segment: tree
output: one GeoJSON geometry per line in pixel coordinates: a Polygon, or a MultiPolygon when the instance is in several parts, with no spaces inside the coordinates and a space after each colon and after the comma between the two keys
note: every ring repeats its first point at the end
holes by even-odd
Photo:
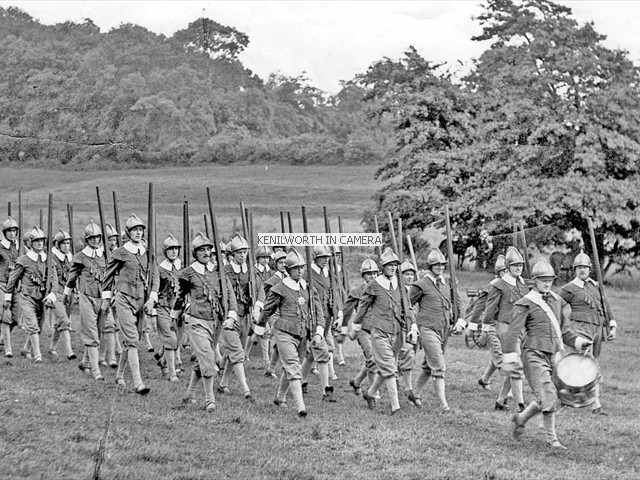
{"type": "Polygon", "coordinates": [[[217,58],[229,60],[236,60],[238,55],[249,45],[249,37],[244,33],[239,31],[234,28],[220,24],[211,19],[204,17],[190,23],[187,28],[176,32],[172,38],[176,41],[183,45],[186,50],[192,52],[205,52],[212,58],[217,58]]]}

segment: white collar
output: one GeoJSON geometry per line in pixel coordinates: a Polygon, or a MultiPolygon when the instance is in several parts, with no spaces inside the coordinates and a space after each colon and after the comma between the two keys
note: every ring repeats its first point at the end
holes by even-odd
{"type": "Polygon", "coordinates": [[[6,249],[10,249],[13,243],[14,246],[18,245],[16,241],[12,242],[5,238],[3,238],[0,242],[6,249]]]}
{"type": "Polygon", "coordinates": [[[258,263],[256,265],[257,272],[258,271],[261,273],[265,272],[269,272],[271,269],[269,265],[262,265],[258,263]]]}
{"type": "MultiPolygon", "coordinates": [[[[26,254],[30,259],[34,261],[38,261],[38,254],[36,254],[34,250],[29,250],[26,254]]],[[[39,255],[42,262],[46,262],[47,255],[43,250],[39,255]]]]}
{"type": "Polygon", "coordinates": [[[242,272],[243,273],[247,273],[247,265],[246,263],[242,263],[242,265],[237,264],[237,263],[231,259],[230,264],[235,274],[236,273],[237,274],[242,272]]]}
{"type": "MultiPolygon", "coordinates": [[[[541,293],[533,289],[526,295],[530,300],[531,300],[538,304],[543,301],[541,293]]],[[[549,295],[554,298],[557,299],[560,297],[552,291],[548,291],[549,295]]]]}
{"type": "Polygon", "coordinates": [[[315,262],[313,263],[312,264],[312,268],[317,274],[322,275],[326,278],[327,276],[328,278],[328,266],[325,266],[322,270],[315,262]]]}
{"type": "Polygon", "coordinates": [[[52,252],[62,263],[65,259],[69,262],[71,262],[73,257],[71,253],[69,252],[66,254],[62,253],[57,247],[52,247],[52,252]]]}
{"type": "Polygon", "coordinates": [[[437,286],[438,282],[439,282],[443,287],[445,283],[445,279],[443,275],[441,275],[435,276],[432,271],[428,270],[425,275],[437,286]]]}
{"type": "Polygon", "coordinates": [[[95,249],[88,245],[83,248],[82,253],[85,255],[90,258],[102,257],[104,253],[104,248],[101,246],[95,249]]]}
{"type": "Polygon", "coordinates": [[[518,282],[519,281],[521,282],[520,283],[524,284],[524,280],[522,280],[522,277],[515,277],[508,271],[503,275],[502,280],[503,280],[508,284],[515,287],[518,282]]]}
{"type": "Polygon", "coordinates": [[[286,277],[283,279],[283,283],[289,288],[295,291],[299,291],[301,286],[304,290],[305,289],[307,288],[307,284],[305,280],[302,278],[297,282],[290,277],[286,277]]]}
{"type": "Polygon", "coordinates": [[[398,287],[398,281],[397,276],[391,277],[390,279],[384,275],[380,275],[376,277],[375,276],[375,281],[382,287],[387,290],[390,290],[392,287],[395,291],[398,287]]]}
{"type": "Polygon", "coordinates": [[[181,270],[181,260],[182,259],[178,258],[172,262],[168,259],[164,258],[166,259],[164,261],[160,263],[160,267],[161,267],[169,271],[171,271],[173,267],[177,270],[181,270]]]}
{"type": "Polygon", "coordinates": [[[133,254],[137,254],[144,255],[146,252],[146,248],[141,244],[137,244],[137,245],[130,241],[128,241],[124,244],[124,248],[128,251],[133,254]]]}
{"type": "MultiPolygon", "coordinates": [[[[197,261],[195,261],[190,265],[197,274],[204,275],[205,273],[205,265],[197,261]]],[[[210,262],[208,262],[206,266],[206,268],[209,272],[213,272],[214,270],[214,264],[210,262]]]]}
{"type": "Polygon", "coordinates": [[[276,271],[276,273],[274,275],[281,279],[288,277],[288,275],[284,272],[276,271]]]}
{"type": "Polygon", "coordinates": [[[598,285],[596,284],[598,283],[589,277],[586,282],[582,280],[581,280],[577,277],[570,282],[582,289],[585,287],[585,283],[588,282],[593,284],[594,285],[598,285]]]}

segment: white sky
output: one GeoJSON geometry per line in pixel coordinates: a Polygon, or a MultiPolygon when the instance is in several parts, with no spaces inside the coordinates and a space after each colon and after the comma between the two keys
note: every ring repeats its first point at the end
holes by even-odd
{"type": "MultiPolygon", "coordinates": [[[[249,35],[250,45],[240,57],[244,65],[263,78],[276,71],[295,77],[305,71],[313,84],[330,93],[339,91],[339,80],[350,80],[356,73],[364,72],[371,63],[385,56],[397,59],[409,45],[415,46],[424,58],[434,61],[446,61],[454,67],[469,64],[471,58],[477,58],[486,47],[469,39],[480,31],[471,17],[481,12],[480,0],[387,2],[383,1],[249,1],[10,1],[0,0],[1,7],[18,6],[42,23],[49,24],[91,18],[104,32],[122,23],[135,23],[155,32],[170,36],[204,14],[222,24],[229,25],[249,35]]],[[[606,46],[628,50],[637,65],[640,61],[640,1],[561,1],[571,8],[578,20],[594,20],[597,31],[608,36],[606,46]]]]}

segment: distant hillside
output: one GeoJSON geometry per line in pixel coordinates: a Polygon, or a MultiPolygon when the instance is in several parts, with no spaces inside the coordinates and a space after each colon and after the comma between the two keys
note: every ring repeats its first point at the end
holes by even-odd
{"type": "Polygon", "coordinates": [[[169,38],[128,23],[103,34],[89,18],[80,24],[68,22],[51,26],[44,26],[21,10],[11,7],[0,11],[0,161],[36,165],[96,168],[111,164],[121,167],[128,165],[231,163],[348,164],[379,163],[388,154],[390,133],[366,120],[362,107],[362,92],[355,88],[346,88],[333,98],[310,86],[303,75],[291,78],[274,74],[265,82],[242,65],[237,56],[249,43],[248,35],[209,19],[198,19],[169,38]]]}

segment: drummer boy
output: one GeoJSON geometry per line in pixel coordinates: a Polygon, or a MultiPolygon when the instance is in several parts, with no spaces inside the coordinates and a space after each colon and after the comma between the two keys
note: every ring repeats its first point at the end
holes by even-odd
{"type": "Polygon", "coordinates": [[[557,437],[555,427],[555,417],[560,405],[557,391],[553,381],[553,373],[555,369],[557,353],[563,354],[565,344],[581,351],[592,345],[592,341],[577,335],[569,326],[568,315],[569,305],[560,297],[551,291],[552,282],[556,277],[552,266],[544,260],[535,264],[531,271],[536,286],[526,295],[515,303],[510,324],[503,345],[503,369],[508,372],[523,367],[517,351],[518,339],[526,332],[522,346],[523,350],[522,354],[529,367],[525,373],[535,397],[527,406],[523,412],[514,414],[512,420],[515,424],[513,437],[520,438],[524,432],[525,424],[538,413],[542,413],[547,445],[554,449],[566,450],[565,446],[560,443],[557,437]]]}

